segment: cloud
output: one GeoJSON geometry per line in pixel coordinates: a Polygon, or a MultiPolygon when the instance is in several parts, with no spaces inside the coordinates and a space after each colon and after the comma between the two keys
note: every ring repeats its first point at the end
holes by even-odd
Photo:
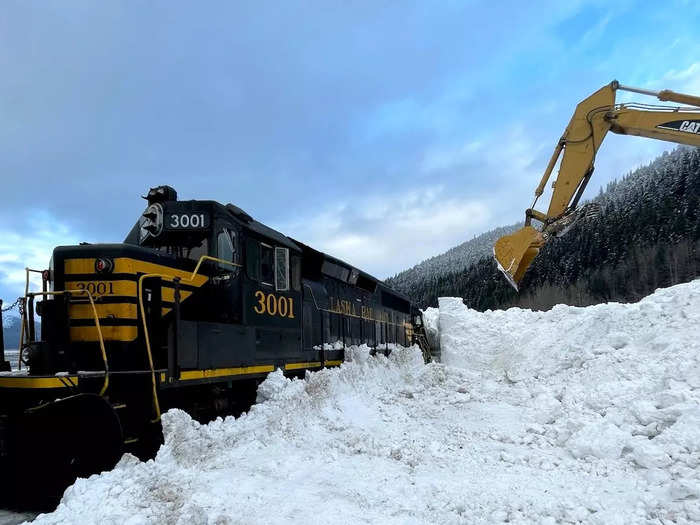
{"type": "MultiPolygon", "coordinates": [[[[425,148],[420,168],[425,173],[434,175],[442,172],[459,170],[466,176],[478,176],[486,187],[486,181],[495,183],[504,177],[523,177],[532,172],[534,166],[547,148],[545,142],[532,134],[523,122],[518,120],[509,122],[506,126],[477,138],[469,138],[460,143],[453,145],[444,142],[425,148]],[[478,166],[480,171],[473,174],[473,169],[478,166]]],[[[533,115],[533,122],[537,120],[533,115]]]]}
{"type": "Polygon", "coordinates": [[[694,62],[684,69],[680,70],[672,69],[666,72],[662,78],[662,83],[669,89],[679,92],[700,96],[700,62],[694,62]]]}
{"type": "Polygon", "coordinates": [[[440,147],[431,149],[425,152],[421,164],[422,171],[429,173],[461,167],[473,161],[483,148],[483,143],[477,140],[475,141],[469,141],[463,144],[452,147],[440,147]]]}
{"type": "MultiPolygon", "coordinates": [[[[24,217],[32,223],[34,229],[31,235],[26,235],[14,230],[0,229],[0,296],[3,300],[12,302],[18,296],[23,294],[26,277],[25,267],[40,270],[48,268],[53,249],[56,245],[77,244],[76,235],[65,225],[57,221],[46,212],[27,212],[24,217]]],[[[36,289],[41,286],[41,279],[35,274],[31,274],[32,289],[36,289]]]]}
{"type": "Polygon", "coordinates": [[[492,218],[490,206],[485,202],[474,199],[450,197],[444,187],[425,187],[399,193],[395,192],[387,197],[373,196],[360,201],[339,203],[325,207],[301,221],[279,224],[279,229],[290,234],[301,241],[383,278],[393,274],[419,261],[449,248],[481,232],[492,218]]]}
{"type": "Polygon", "coordinates": [[[597,44],[600,40],[613,17],[613,13],[607,13],[601,18],[589,29],[581,36],[580,45],[583,48],[597,44]]]}
{"type": "MultiPolygon", "coordinates": [[[[0,286],[7,287],[8,268],[21,269],[33,252],[19,241],[37,244],[46,232],[56,237],[35,257],[39,266],[59,238],[76,236],[69,241],[119,241],[144,207],[138,196],[157,184],[172,184],[184,198],[234,202],[265,222],[294,226],[289,216],[309,217],[315,227],[298,223],[298,231],[320,244],[353,257],[372,252],[378,259],[362,258],[362,266],[380,274],[390,274],[467,238],[475,228],[487,229],[521,219],[550,154],[578,101],[613,78],[641,87],[662,79],[665,88],[697,92],[697,24],[690,4],[671,3],[642,9],[630,1],[548,1],[537,9],[524,2],[452,2],[440,5],[360,0],[321,9],[313,3],[218,3],[214,9],[202,9],[184,4],[152,2],[137,9],[100,3],[50,6],[40,12],[23,2],[9,2],[0,23],[0,64],[7,80],[0,85],[0,171],[2,175],[0,222],[5,252],[0,253],[0,286]],[[64,229],[32,220],[21,212],[28,202],[49,212],[64,229]],[[380,239],[379,232],[403,240],[380,239]]],[[[654,155],[663,145],[626,138],[605,144],[592,185],[603,184],[654,155]]],[[[282,229],[295,236],[295,227],[282,229]]]]}

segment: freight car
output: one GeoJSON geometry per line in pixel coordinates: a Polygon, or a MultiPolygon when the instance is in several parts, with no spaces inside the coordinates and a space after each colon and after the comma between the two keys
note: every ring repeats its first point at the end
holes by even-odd
{"type": "Polygon", "coordinates": [[[19,371],[0,373],[0,449],[1,493],[19,500],[52,504],[75,478],[112,468],[125,450],[144,458],[152,457],[162,440],[160,418],[162,411],[178,406],[203,422],[217,415],[241,413],[253,402],[257,385],[266,374],[278,368],[290,376],[342,364],[346,345],[368,344],[376,352],[389,352],[392,344],[408,345],[419,342],[427,359],[430,353],[421,332],[421,315],[408,298],[362,271],[265,226],[234,205],[208,201],[178,201],[174,188],[162,186],[149,190],[147,207],[122,244],[85,244],[55,248],[48,270],[42,273],[43,289],[20,298],[24,318],[19,371]],[[35,311],[41,318],[41,337],[35,327],[35,311]]]}

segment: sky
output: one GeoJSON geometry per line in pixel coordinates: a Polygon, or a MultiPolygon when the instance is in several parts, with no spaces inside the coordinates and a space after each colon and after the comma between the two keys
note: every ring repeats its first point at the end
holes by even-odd
{"type": "MultiPolygon", "coordinates": [[[[0,20],[0,299],[12,300],[23,291],[23,267],[46,268],[54,246],[81,242],[120,242],[143,210],[147,188],[162,184],[174,186],[182,199],[209,199],[237,204],[258,220],[383,279],[492,228],[521,220],[553,149],[578,101],[615,78],[628,85],[700,94],[700,3],[690,0],[537,2],[344,0],[282,2],[80,1],[35,2],[4,0],[0,20]]],[[[676,146],[648,139],[610,136],[601,147],[589,193],[676,146]]],[[[653,103],[652,97],[619,98],[653,103]]]]}

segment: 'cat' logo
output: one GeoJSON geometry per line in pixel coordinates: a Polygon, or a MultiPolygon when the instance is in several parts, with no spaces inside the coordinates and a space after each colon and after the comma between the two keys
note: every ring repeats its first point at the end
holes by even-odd
{"type": "Polygon", "coordinates": [[[678,130],[693,133],[700,134],[700,121],[683,121],[678,130]]]}
{"type": "Polygon", "coordinates": [[[696,134],[700,134],[700,120],[676,120],[657,125],[656,127],[659,128],[696,134]]]}

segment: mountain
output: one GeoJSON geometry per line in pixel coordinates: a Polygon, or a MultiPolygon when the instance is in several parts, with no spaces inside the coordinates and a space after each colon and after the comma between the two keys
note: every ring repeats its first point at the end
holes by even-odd
{"type": "Polygon", "coordinates": [[[518,306],[535,309],[547,309],[558,303],[582,306],[610,301],[630,302],[638,300],[656,289],[688,281],[700,275],[700,148],[680,147],[669,153],[665,153],[649,164],[609,184],[594,200],[600,204],[600,214],[578,222],[566,235],[545,245],[524,277],[519,295],[510,287],[497,269],[489,250],[481,246],[482,257],[460,270],[444,272],[439,264],[431,265],[427,260],[418,277],[410,281],[394,279],[389,281],[423,307],[436,305],[439,296],[460,296],[470,308],[481,310],[518,306]]]}
{"type": "Polygon", "coordinates": [[[496,228],[475,237],[441,254],[425,260],[413,267],[387,279],[385,283],[394,288],[410,295],[410,291],[429,282],[434,282],[440,277],[460,272],[465,270],[483,258],[492,256],[493,245],[497,239],[504,235],[510,234],[522,226],[523,222],[496,228]]]}

